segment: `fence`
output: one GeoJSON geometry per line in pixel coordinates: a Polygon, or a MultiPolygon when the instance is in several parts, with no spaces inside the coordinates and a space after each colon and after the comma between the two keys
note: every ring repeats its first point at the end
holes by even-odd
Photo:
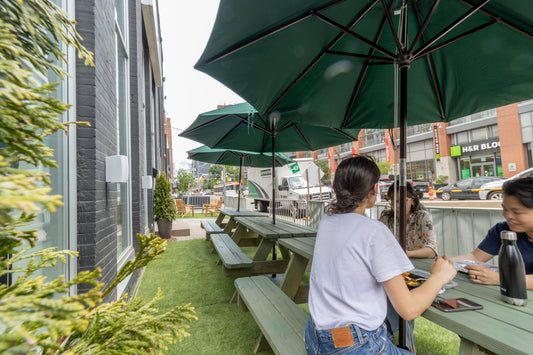
{"type": "Polygon", "coordinates": [[[185,204],[191,204],[195,206],[196,207],[201,208],[203,204],[209,204],[211,199],[218,199],[222,198],[220,196],[208,195],[187,195],[180,197],[184,200],[185,204]]]}
{"type": "MultiPolygon", "coordinates": [[[[448,255],[453,256],[468,253],[475,249],[493,225],[504,220],[501,208],[480,208],[458,207],[426,206],[433,216],[434,228],[437,240],[439,255],[448,255]]],[[[276,203],[276,217],[282,219],[317,228],[324,213],[324,208],[330,201],[304,201],[280,200],[276,203]]],[[[381,212],[389,207],[388,203],[378,203],[366,212],[367,216],[374,219],[379,219],[381,212]]],[[[241,208],[254,209],[253,200],[243,198],[241,202],[241,208]]],[[[237,197],[224,201],[227,207],[237,207],[237,197]]],[[[493,258],[491,263],[497,263],[497,258],[493,258]]]]}

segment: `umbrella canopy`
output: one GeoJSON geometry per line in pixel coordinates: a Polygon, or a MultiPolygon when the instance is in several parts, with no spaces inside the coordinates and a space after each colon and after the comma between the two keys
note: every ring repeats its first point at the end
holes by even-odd
{"type": "Polygon", "coordinates": [[[344,130],[333,128],[307,125],[295,122],[286,122],[274,113],[268,116],[260,115],[248,102],[225,107],[201,114],[197,118],[191,125],[178,135],[204,144],[212,148],[252,151],[261,153],[268,152],[285,152],[305,150],[311,151],[357,140],[358,130],[344,130]],[[275,150],[271,145],[275,136],[275,150]]]}
{"type": "Polygon", "coordinates": [[[260,3],[228,0],[221,3],[211,36],[203,53],[195,67],[222,82],[250,103],[262,114],[279,113],[282,120],[297,121],[340,128],[394,128],[395,85],[396,65],[410,67],[406,92],[409,125],[451,120],[476,112],[531,98],[533,90],[533,16],[529,1],[487,0],[449,0],[444,2],[423,0],[405,0],[406,10],[401,12],[402,0],[346,0],[296,1],[274,0],[260,3]]]}
{"type": "MultiPolygon", "coordinates": [[[[203,146],[198,148],[188,151],[188,159],[216,164],[235,166],[264,167],[268,167],[272,166],[272,154],[268,152],[260,153],[247,151],[223,149],[213,149],[206,146],[203,146]]],[[[282,153],[275,153],[275,162],[276,166],[282,166],[294,162],[293,159],[282,153]]]]}
{"type": "MultiPolygon", "coordinates": [[[[237,210],[240,210],[241,185],[242,177],[242,166],[257,167],[267,167],[272,166],[272,153],[260,153],[237,150],[213,149],[206,146],[202,146],[193,150],[188,151],[188,159],[216,164],[239,166],[239,177],[238,200],[238,205],[237,210]]],[[[282,166],[294,162],[293,159],[282,153],[275,153],[274,158],[274,162],[276,166],[282,166]]]]}
{"type": "MultiPolygon", "coordinates": [[[[349,142],[356,141],[359,130],[351,129],[342,130],[335,128],[319,126],[313,126],[295,122],[287,122],[283,120],[275,113],[266,116],[259,114],[248,102],[225,107],[208,112],[200,114],[194,122],[179,135],[202,143],[212,148],[241,150],[252,151],[261,153],[268,152],[273,153],[283,151],[316,150],[349,142]]],[[[272,199],[273,223],[275,223],[275,172],[274,163],[272,163],[272,199]]]]}
{"type": "MultiPolygon", "coordinates": [[[[533,90],[533,13],[528,0],[448,0],[440,4],[440,0],[320,0],[295,2],[276,0],[261,3],[228,0],[221,2],[213,31],[204,52],[195,67],[220,81],[256,107],[261,114],[276,113],[282,120],[341,128],[393,128],[399,111],[400,143],[400,201],[400,243],[405,249],[406,151],[406,123],[411,125],[451,120],[476,112],[531,98],[533,90]]],[[[400,345],[405,341],[400,328],[400,345]]]]}

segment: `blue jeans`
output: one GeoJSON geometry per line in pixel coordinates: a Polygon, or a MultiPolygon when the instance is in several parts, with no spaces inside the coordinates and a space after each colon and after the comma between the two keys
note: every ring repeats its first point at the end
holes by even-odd
{"type": "Polygon", "coordinates": [[[305,343],[308,355],[329,354],[345,354],[349,355],[362,354],[373,354],[394,355],[411,354],[409,351],[398,348],[388,339],[386,328],[384,324],[372,331],[366,331],[354,325],[349,326],[354,341],[354,345],[340,348],[335,348],[330,330],[316,330],[314,323],[310,316],[305,329],[305,343]]]}

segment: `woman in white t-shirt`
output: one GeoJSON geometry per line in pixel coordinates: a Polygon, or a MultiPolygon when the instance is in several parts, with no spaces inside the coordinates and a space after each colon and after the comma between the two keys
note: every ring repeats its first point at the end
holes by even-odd
{"type": "Polygon", "coordinates": [[[377,194],[377,183],[381,172],[374,161],[364,156],[357,156],[341,162],[336,171],[334,185],[336,200],[327,209],[318,229],[310,280],[309,302],[310,316],[305,333],[305,341],[308,354],[331,354],[341,352],[345,354],[401,354],[409,352],[393,345],[388,337],[384,323],[387,311],[387,296],[400,316],[407,320],[414,319],[430,306],[441,288],[456,276],[456,271],[451,264],[439,257],[431,267],[432,274],[423,285],[410,291],[405,284],[402,273],[412,270],[413,266],[388,228],[380,222],[364,216],[364,211],[374,205],[377,194]]]}

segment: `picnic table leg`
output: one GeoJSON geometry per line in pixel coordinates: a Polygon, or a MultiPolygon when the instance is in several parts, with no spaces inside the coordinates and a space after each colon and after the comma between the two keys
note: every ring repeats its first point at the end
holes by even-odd
{"type": "Polygon", "coordinates": [[[275,242],[266,238],[262,238],[262,239],[252,259],[254,261],[265,261],[267,258],[269,254],[271,249],[275,244],[275,242]]]}
{"type": "Polygon", "coordinates": [[[288,265],[287,269],[280,288],[286,294],[292,299],[294,299],[297,293],[300,286],[300,283],[308,265],[309,259],[303,257],[303,256],[294,253],[291,258],[288,265]]]}
{"type": "Polygon", "coordinates": [[[264,334],[260,334],[256,342],[256,344],[254,348],[254,354],[267,350],[268,350],[271,348],[267,341],[263,335],[264,334]]]}
{"type": "Polygon", "coordinates": [[[219,216],[218,214],[216,221],[215,219],[215,223],[219,226],[222,227],[222,222],[224,219],[225,215],[223,213],[219,213],[219,216]]]}
{"type": "Polygon", "coordinates": [[[459,355],[482,355],[493,354],[493,353],[483,348],[467,339],[460,337],[460,344],[459,355]]]}
{"type": "Polygon", "coordinates": [[[240,224],[238,224],[235,230],[231,236],[232,240],[238,245],[243,235],[246,233],[247,229],[244,225],[240,224]]]}
{"type": "Polygon", "coordinates": [[[234,229],[237,224],[236,220],[232,217],[231,216],[228,222],[224,228],[224,233],[231,234],[231,231],[234,229]]]}

